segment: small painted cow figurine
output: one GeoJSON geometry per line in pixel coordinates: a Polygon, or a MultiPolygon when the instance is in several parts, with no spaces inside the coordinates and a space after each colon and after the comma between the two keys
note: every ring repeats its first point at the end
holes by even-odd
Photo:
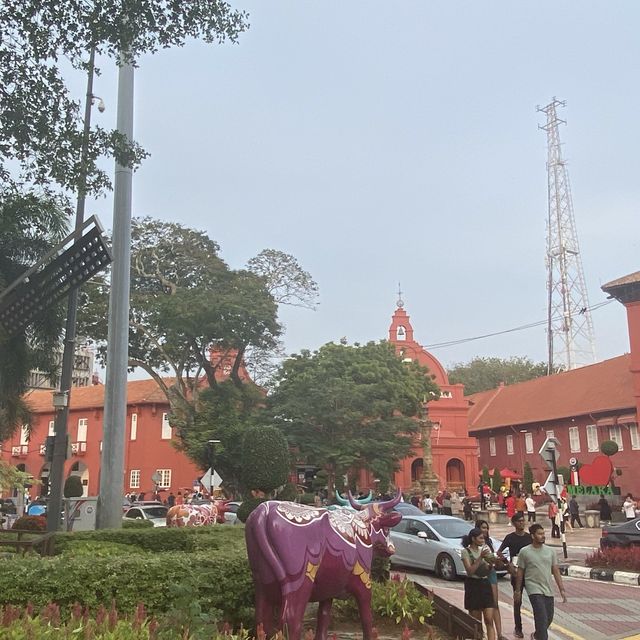
{"type": "Polygon", "coordinates": [[[391,500],[363,505],[357,502],[349,492],[350,509],[340,508],[332,511],[290,502],[267,501],[256,507],[247,520],[245,530],[248,555],[256,589],[256,625],[262,624],[267,637],[271,637],[276,629],[286,632],[290,640],[300,640],[305,607],[310,600],[319,602],[315,640],[326,640],[333,598],[344,598],[349,594],[356,598],[362,623],[364,640],[372,640],[371,583],[371,563],[374,555],[389,556],[396,550],[389,538],[389,529],[400,522],[402,515],[393,509],[401,499],[400,493],[391,500]],[[274,626],[274,612],[277,612],[277,624],[274,626]]]}
{"type": "Polygon", "coordinates": [[[216,500],[211,503],[175,505],[168,510],[166,517],[166,527],[198,526],[213,525],[217,523],[223,524],[225,522],[224,515],[227,510],[227,501],[220,500],[216,500]]]}

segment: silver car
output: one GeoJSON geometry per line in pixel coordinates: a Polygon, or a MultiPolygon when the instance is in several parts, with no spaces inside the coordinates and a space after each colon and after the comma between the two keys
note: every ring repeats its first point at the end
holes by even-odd
{"type": "MultiPolygon", "coordinates": [[[[446,580],[453,580],[458,576],[464,576],[466,573],[461,558],[462,548],[462,538],[472,529],[473,524],[456,517],[441,515],[407,515],[408,509],[403,509],[403,520],[391,530],[390,536],[397,552],[390,558],[392,565],[401,565],[431,570],[446,580]]],[[[491,537],[495,551],[499,548],[501,541],[491,537]]],[[[498,575],[504,575],[506,571],[498,571],[498,575]]]]}
{"type": "Polygon", "coordinates": [[[165,527],[168,509],[169,508],[159,503],[152,504],[137,504],[128,509],[125,513],[123,517],[126,520],[148,520],[152,522],[154,527],[165,527]]]}

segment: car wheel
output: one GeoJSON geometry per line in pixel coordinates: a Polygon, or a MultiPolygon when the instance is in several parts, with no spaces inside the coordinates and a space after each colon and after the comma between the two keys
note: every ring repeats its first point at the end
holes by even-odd
{"type": "Polygon", "coordinates": [[[454,560],[449,554],[443,554],[438,557],[436,565],[436,573],[442,578],[449,581],[454,580],[457,576],[457,572],[455,566],[454,560]]]}

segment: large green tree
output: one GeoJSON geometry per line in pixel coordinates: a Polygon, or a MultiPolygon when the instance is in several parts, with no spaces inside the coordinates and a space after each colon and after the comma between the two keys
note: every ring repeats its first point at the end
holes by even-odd
{"type": "Polygon", "coordinates": [[[298,458],[325,470],[328,475],[329,493],[333,491],[337,477],[347,474],[356,475],[359,469],[368,469],[383,481],[391,480],[402,459],[411,452],[413,439],[419,425],[414,418],[419,415],[424,401],[437,396],[438,389],[426,371],[415,362],[406,363],[396,356],[393,346],[386,342],[371,342],[365,345],[327,344],[314,352],[304,351],[285,360],[276,379],[275,389],[268,399],[268,408],[272,422],[283,430],[298,458]]]}
{"type": "Polygon", "coordinates": [[[123,56],[132,61],[163,48],[182,46],[187,40],[195,38],[210,42],[235,41],[248,26],[247,15],[220,0],[191,0],[184,2],[169,0],[4,0],[0,6],[0,123],[0,178],[6,183],[10,180],[38,185],[58,185],[75,192],[86,178],[88,192],[97,192],[109,186],[109,179],[96,163],[99,157],[113,155],[126,166],[135,166],[144,156],[144,152],[117,132],[95,127],[91,132],[83,167],[81,162],[82,128],[79,106],[84,96],[74,96],[61,71],[61,60],[82,72],[86,72],[90,51],[94,48],[100,62],[113,64],[123,56]]]}
{"type": "Polygon", "coordinates": [[[547,366],[544,362],[536,363],[526,357],[513,356],[507,359],[495,357],[477,357],[466,363],[458,363],[449,368],[449,381],[454,384],[461,383],[465,385],[465,396],[475,393],[496,388],[500,383],[513,384],[547,375],[547,366]]]}
{"type": "MultiPolygon", "coordinates": [[[[68,215],[59,199],[37,193],[19,193],[7,187],[0,194],[0,292],[32,266],[66,236],[68,215]]],[[[56,354],[59,344],[64,318],[61,305],[56,305],[19,335],[7,335],[0,324],[0,440],[4,440],[22,424],[29,425],[29,407],[24,395],[28,387],[29,372],[33,369],[39,369],[54,378],[57,372],[56,354]]]]}

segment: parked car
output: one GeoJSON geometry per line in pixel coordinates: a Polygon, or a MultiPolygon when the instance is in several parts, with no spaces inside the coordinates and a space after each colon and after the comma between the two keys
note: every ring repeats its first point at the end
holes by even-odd
{"type": "Polygon", "coordinates": [[[230,524],[237,524],[240,522],[237,518],[237,512],[242,502],[235,501],[231,501],[227,503],[227,510],[224,514],[225,523],[230,524]]]}
{"type": "Polygon", "coordinates": [[[633,545],[640,546],[640,517],[634,520],[619,524],[612,524],[603,526],[601,534],[600,547],[603,549],[614,547],[628,547],[633,545]]]}
{"type": "MultiPolygon", "coordinates": [[[[409,515],[405,513],[409,509],[403,507],[397,510],[403,513],[403,520],[391,530],[390,537],[397,551],[390,558],[392,565],[400,565],[430,570],[446,580],[453,580],[458,576],[466,575],[461,558],[463,536],[469,533],[473,524],[456,517],[432,514],[409,515]]],[[[501,541],[492,537],[494,549],[499,549],[501,541]]],[[[506,571],[498,571],[498,575],[504,575],[506,571]]],[[[407,505],[418,511],[413,505],[407,505]]]]}
{"type": "Polygon", "coordinates": [[[154,502],[156,503],[141,504],[139,503],[129,508],[126,512],[123,517],[125,520],[134,519],[142,519],[151,521],[154,527],[165,527],[168,508],[160,503],[154,502]]]}

